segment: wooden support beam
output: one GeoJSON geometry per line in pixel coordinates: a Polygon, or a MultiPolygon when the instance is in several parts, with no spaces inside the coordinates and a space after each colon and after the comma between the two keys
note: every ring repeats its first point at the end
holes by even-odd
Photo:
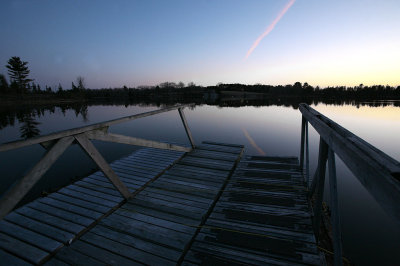
{"type": "Polygon", "coordinates": [[[306,120],[303,115],[302,117],[301,128],[301,139],[300,156],[300,168],[303,169],[304,169],[304,153],[305,135],[305,128],[306,120]]]}
{"type": "Polygon", "coordinates": [[[185,117],[183,110],[183,108],[178,108],[179,113],[183,124],[188,137],[190,141],[191,145],[193,149],[195,148],[195,144],[190,130],[185,117]]]}
{"type": "Polygon", "coordinates": [[[306,165],[305,169],[306,173],[306,180],[307,188],[309,188],[310,177],[309,176],[309,137],[308,126],[308,122],[306,122],[305,127],[305,133],[306,157],[306,165]]]}
{"type": "Polygon", "coordinates": [[[319,233],[322,211],[322,205],[324,189],[325,180],[326,164],[328,152],[328,146],[325,141],[321,138],[320,139],[320,152],[318,162],[319,160],[319,165],[318,169],[316,197],[315,201],[314,218],[314,230],[317,241],[319,241],[319,233]]]}
{"type": "Polygon", "coordinates": [[[86,133],[88,138],[98,140],[117,143],[133,145],[162,149],[180,151],[185,152],[189,152],[193,149],[186,147],[165,143],[154,141],[138,138],[127,136],[116,134],[108,133],[101,131],[95,130],[97,131],[91,131],[86,133]]]}
{"type": "Polygon", "coordinates": [[[342,266],[342,241],[341,236],[340,217],[338,205],[338,201],[337,182],[336,173],[335,156],[333,150],[329,148],[328,155],[329,176],[330,194],[331,223],[332,225],[334,256],[334,264],[337,266],[342,266]]]}
{"type": "Polygon", "coordinates": [[[18,203],[47,171],[51,166],[63,153],[66,149],[70,146],[74,139],[72,136],[62,138],[48,150],[45,154],[40,160],[29,172],[25,177],[18,181],[18,183],[9,189],[1,199],[0,202],[0,219],[4,218],[18,203]]]}
{"type": "Polygon", "coordinates": [[[82,148],[97,165],[104,174],[111,182],[115,187],[122,195],[125,199],[129,199],[132,195],[128,189],[125,185],[119,178],[99,152],[88,138],[85,133],[77,135],[74,136],[82,148]]]}

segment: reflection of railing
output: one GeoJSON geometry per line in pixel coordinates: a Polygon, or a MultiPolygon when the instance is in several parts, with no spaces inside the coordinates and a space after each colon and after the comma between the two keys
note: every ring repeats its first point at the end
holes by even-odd
{"type": "Polygon", "coordinates": [[[31,169],[29,173],[20,180],[10,189],[3,196],[0,200],[0,219],[7,215],[39,180],[52,165],[73,142],[77,142],[82,148],[97,165],[104,174],[113,184],[116,188],[126,199],[132,197],[128,189],[115,173],[92,143],[90,139],[126,144],[187,152],[194,148],[194,142],[185,117],[183,112],[183,108],[191,105],[180,105],[125,117],[117,119],[82,127],[67,130],[42,136],[32,138],[25,140],[12,142],[0,145],[0,152],[11,150],[35,144],[39,144],[44,147],[47,151],[37,164],[31,169]],[[175,145],[115,134],[107,133],[109,126],[169,111],[178,109],[184,127],[191,144],[192,148],[175,145]]]}
{"type": "Polygon", "coordinates": [[[299,108],[302,114],[301,145],[300,165],[304,168],[305,162],[305,173],[307,184],[309,186],[309,158],[308,135],[308,123],[311,124],[320,136],[318,165],[311,184],[309,187],[309,196],[312,197],[315,192],[314,220],[313,222],[315,234],[318,241],[321,217],[322,201],[324,190],[326,163],[328,160],[328,166],[330,190],[330,197],[331,219],[333,234],[333,244],[335,256],[335,265],[341,265],[342,249],[341,244],[340,221],[339,217],[335,160],[335,152],[386,212],[400,222],[400,163],[352,133],[305,104],[300,104],[299,108]]]}

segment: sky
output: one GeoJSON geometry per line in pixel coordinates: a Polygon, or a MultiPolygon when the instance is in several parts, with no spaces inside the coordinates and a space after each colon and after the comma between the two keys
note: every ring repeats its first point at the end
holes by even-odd
{"type": "Polygon", "coordinates": [[[192,83],[205,86],[221,83],[265,84],[278,85],[292,84],[298,81],[321,87],[341,85],[347,86],[380,84],[396,86],[400,85],[400,0],[338,0],[332,1],[310,0],[202,0],[195,1],[185,0],[177,1],[131,0],[121,1],[83,0],[77,1],[67,0],[2,0],[0,11],[0,73],[7,75],[6,65],[9,58],[16,55],[29,63],[30,77],[42,86],[47,85],[54,87],[60,83],[67,90],[79,75],[84,77],[87,87],[94,88],[153,85],[166,81],[192,83]]]}

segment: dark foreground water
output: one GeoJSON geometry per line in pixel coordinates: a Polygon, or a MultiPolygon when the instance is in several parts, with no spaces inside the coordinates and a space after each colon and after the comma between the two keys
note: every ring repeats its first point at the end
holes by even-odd
{"type": "MultiPolygon", "coordinates": [[[[203,140],[209,140],[246,145],[246,154],[258,154],[288,156],[299,155],[301,115],[298,110],[291,107],[275,106],[255,107],[251,106],[239,107],[220,107],[203,105],[184,110],[195,141],[199,143],[203,140]]],[[[344,249],[345,256],[358,265],[400,265],[400,226],[387,215],[350,172],[339,158],[337,158],[338,187],[344,249]]],[[[11,141],[38,134],[43,134],[157,109],[157,106],[76,106],[72,109],[55,107],[56,108],[18,111],[12,114],[1,113],[0,143],[11,141]]],[[[400,161],[400,108],[391,105],[379,107],[340,105],[319,105],[313,107],[335,121],[396,159],[400,161]]],[[[28,201],[44,193],[54,191],[59,187],[88,174],[96,169],[94,163],[75,145],[69,148],[35,187],[24,201],[28,201]]],[[[189,143],[177,111],[166,113],[117,125],[110,128],[111,132],[155,140],[189,143]]],[[[0,193],[4,193],[16,180],[24,175],[40,158],[44,153],[44,149],[37,145],[0,153],[0,162],[1,180],[0,193]]],[[[138,147],[100,142],[94,143],[109,162],[129,154],[138,147]]],[[[317,159],[319,135],[310,127],[310,162],[311,174],[315,171],[317,159]]]]}

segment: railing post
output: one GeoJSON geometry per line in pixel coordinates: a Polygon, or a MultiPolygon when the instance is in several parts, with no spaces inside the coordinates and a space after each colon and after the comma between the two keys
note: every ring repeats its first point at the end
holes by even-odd
{"type": "Polygon", "coordinates": [[[185,116],[183,112],[183,108],[178,108],[179,113],[183,124],[188,137],[192,147],[194,150],[195,146],[194,141],[190,130],[186,120],[185,116]]]}
{"type": "Polygon", "coordinates": [[[300,167],[303,171],[304,167],[304,151],[305,133],[305,128],[306,120],[303,115],[302,117],[301,130],[301,139],[300,156],[300,167]]]}
{"type": "Polygon", "coordinates": [[[320,149],[318,163],[318,174],[316,178],[317,178],[317,187],[315,203],[314,218],[314,227],[315,235],[318,242],[319,239],[319,231],[321,219],[322,209],[322,204],[324,189],[325,180],[326,164],[328,152],[328,146],[321,136],[320,141],[320,149]]]}
{"type": "Polygon", "coordinates": [[[306,170],[305,168],[306,174],[306,178],[307,188],[309,188],[309,170],[309,137],[308,128],[308,124],[307,120],[305,126],[305,131],[306,153],[306,170]]]}
{"type": "Polygon", "coordinates": [[[70,146],[74,139],[74,138],[70,136],[68,137],[64,137],[58,140],[46,153],[40,160],[30,171],[26,176],[19,180],[17,184],[7,191],[3,196],[0,201],[0,220],[4,218],[18,203],[41,178],[58,158],[62,155],[65,150],[70,146]]]}
{"type": "Polygon", "coordinates": [[[342,243],[341,239],[340,218],[338,206],[337,182],[336,173],[335,156],[333,150],[329,147],[328,158],[329,173],[330,195],[331,218],[331,222],[333,231],[333,233],[334,263],[336,265],[342,265],[342,243]]]}

